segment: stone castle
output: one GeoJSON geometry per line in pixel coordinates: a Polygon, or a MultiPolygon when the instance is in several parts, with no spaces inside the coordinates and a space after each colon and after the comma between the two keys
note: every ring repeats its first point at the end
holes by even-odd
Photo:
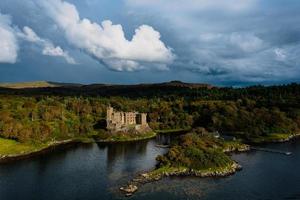
{"type": "Polygon", "coordinates": [[[112,132],[123,131],[127,132],[128,130],[133,129],[139,132],[143,132],[150,129],[147,122],[147,114],[145,113],[133,112],[129,112],[115,111],[113,107],[109,106],[108,108],[107,106],[107,119],[106,117],[107,125],[107,130],[111,131],[112,132]]]}

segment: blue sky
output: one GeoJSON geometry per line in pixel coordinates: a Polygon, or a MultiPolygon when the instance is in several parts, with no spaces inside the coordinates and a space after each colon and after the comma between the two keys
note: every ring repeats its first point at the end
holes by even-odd
{"type": "Polygon", "coordinates": [[[230,85],[237,86],[257,84],[277,84],[293,82],[299,82],[300,72],[300,1],[295,0],[180,0],[52,0],[0,0],[0,82],[30,81],[43,80],[66,82],[95,83],[122,83],[126,84],[178,80],[189,82],[202,82],[220,85],[230,85]]]}

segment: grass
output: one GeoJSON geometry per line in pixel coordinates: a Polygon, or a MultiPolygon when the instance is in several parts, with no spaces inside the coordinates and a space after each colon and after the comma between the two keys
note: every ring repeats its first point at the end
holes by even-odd
{"type": "Polygon", "coordinates": [[[281,133],[272,133],[274,134],[269,134],[265,136],[256,137],[251,139],[251,142],[256,143],[273,142],[278,142],[287,140],[292,136],[291,134],[281,133]]]}
{"type": "Polygon", "coordinates": [[[46,143],[21,143],[14,140],[8,139],[0,138],[0,157],[7,156],[15,156],[29,154],[34,152],[38,152],[48,147],[57,145],[74,141],[78,141],[84,143],[90,143],[95,141],[91,138],[77,137],[78,138],[73,138],[68,140],[54,141],[50,141],[46,143]]]}
{"type": "Polygon", "coordinates": [[[232,150],[240,150],[245,149],[249,146],[245,144],[244,144],[239,140],[235,140],[237,141],[224,141],[223,145],[223,149],[232,150]]]}
{"type": "Polygon", "coordinates": [[[39,150],[40,149],[44,147],[45,145],[38,144],[20,143],[16,141],[13,140],[0,138],[0,156],[15,155],[28,153],[39,150]]]}
{"type": "MultiPolygon", "coordinates": [[[[53,145],[57,145],[60,142],[65,142],[63,141],[50,141],[46,143],[21,143],[17,141],[9,139],[0,138],[0,157],[9,156],[16,156],[40,151],[44,149],[53,145]]],[[[147,132],[149,133],[134,135],[126,134],[110,135],[108,134],[106,138],[103,138],[99,140],[102,142],[118,142],[133,141],[147,139],[157,136],[155,132],[147,132]]],[[[90,143],[96,141],[92,138],[86,137],[76,137],[68,140],[73,141],[79,141],[83,143],[90,143]]],[[[68,143],[70,141],[64,140],[68,143]]]]}
{"type": "Polygon", "coordinates": [[[160,175],[165,173],[169,173],[179,171],[181,171],[190,170],[186,167],[174,167],[162,166],[164,167],[160,167],[150,172],[149,175],[152,176],[160,175]]]}
{"type": "MultiPolygon", "coordinates": [[[[160,167],[150,172],[149,171],[149,176],[152,178],[163,175],[169,173],[167,174],[182,172],[187,172],[191,170],[191,168],[186,167],[182,167],[162,166],[164,167],[160,167]]],[[[192,169],[195,171],[193,172],[202,173],[206,173],[206,174],[210,173],[221,172],[225,172],[229,171],[232,167],[231,166],[232,163],[228,163],[226,166],[220,167],[214,167],[203,169],[198,170],[192,169]]]]}
{"type": "Polygon", "coordinates": [[[31,88],[48,87],[57,87],[57,86],[48,82],[44,81],[38,81],[34,82],[28,82],[12,83],[1,83],[0,86],[1,87],[17,89],[26,88],[31,88]]]}

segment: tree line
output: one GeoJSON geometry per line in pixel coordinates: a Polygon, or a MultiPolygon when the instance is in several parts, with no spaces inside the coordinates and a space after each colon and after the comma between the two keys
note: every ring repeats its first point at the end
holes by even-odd
{"type": "Polygon", "coordinates": [[[134,95],[130,91],[127,95],[124,91],[120,94],[94,95],[81,94],[75,95],[62,95],[58,93],[47,94],[43,93],[25,94],[20,91],[16,94],[2,92],[0,96],[0,137],[14,139],[23,142],[37,141],[41,142],[78,137],[86,137],[103,132],[106,115],[106,108],[109,104],[119,110],[128,111],[134,110],[148,113],[148,121],[151,128],[155,130],[180,129],[203,127],[208,130],[236,134],[245,138],[257,137],[275,133],[283,133],[290,134],[299,132],[300,126],[300,87],[297,83],[288,85],[267,87],[259,86],[244,88],[201,88],[165,87],[160,89],[158,93],[154,93],[152,89],[140,91],[134,95]]]}

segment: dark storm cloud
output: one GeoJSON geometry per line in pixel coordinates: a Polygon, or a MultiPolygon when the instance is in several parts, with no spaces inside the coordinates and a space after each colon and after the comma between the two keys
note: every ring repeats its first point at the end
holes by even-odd
{"type": "MultiPolygon", "coordinates": [[[[99,24],[106,19],[112,20],[114,24],[119,23],[123,26],[125,37],[131,38],[136,28],[144,24],[151,26],[161,34],[161,41],[167,46],[172,48],[176,58],[173,63],[168,66],[168,71],[157,73],[156,69],[129,73],[122,72],[118,73],[109,71],[107,64],[101,60],[95,61],[95,55],[87,56],[86,51],[82,51],[68,41],[64,33],[47,13],[47,11],[36,5],[36,1],[10,0],[1,0],[0,5],[1,13],[11,15],[14,24],[20,27],[29,26],[41,37],[49,40],[67,50],[80,64],[70,71],[70,66],[66,63],[59,61],[60,68],[54,67],[52,69],[59,70],[61,79],[71,77],[75,82],[85,79],[80,74],[85,74],[86,82],[99,82],[103,81],[118,82],[154,82],[164,80],[180,79],[186,81],[199,82],[210,82],[216,84],[231,84],[240,85],[254,83],[280,83],[298,80],[300,73],[300,2],[296,0],[246,0],[242,1],[236,0],[201,0],[197,1],[191,0],[131,0],[113,1],[105,0],[101,1],[93,0],[70,0],[66,2],[74,4],[77,8],[81,18],[86,18],[99,24]],[[104,77],[100,74],[104,74],[110,78],[104,77]],[[98,79],[95,74],[99,75],[98,79]]],[[[20,58],[26,59],[26,65],[31,65],[31,69],[36,69],[34,77],[39,77],[46,80],[47,76],[31,57],[37,51],[25,53],[20,50],[20,58]]],[[[12,67],[10,72],[14,77],[21,76],[22,64],[23,60],[19,59],[18,67],[12,67]]],[[[57,63],[57,58],[49,58],[44,56],[40,59],[50,60],[49,64],[57,63]]],[[[8,68],[1,64],[0,71],[8,68]]],[[[21,50],[23,45],[30,45],[22,43],[21,50]]],[[[30,73],[25,75],[30,77],[30,73]]],[[[6,76],[5,80],[10,80],[6,76]]]]}
{"type": "MultiPolygon", "coordinates": [[[[299,57],[300,19],[300,15],[299,11],[300,5],[300,1],[285,1],[281,0],[267,1],[249,1],[233,10],[228,7],[223,7],[216,5],[211,1],[200,0],[199,4],[204,4],[204,6],[197,8],[194,1],[187,0],[184,7],[175,7],[176,12],[168,12],[174,1],[162,1],[156,0],[155,3],[159,2],[161,6],[148,7],[153,5],[146,0],[139,1],[129,0],[129,6],[135,10],[142,9],[147,5],[148,11],[142,10],[150,15],[154,11],[168,23],[179,28],[174,32],[182,41],[189,44],[188,50],[189,54],[180,54],[176,67],[181,66],[182,70],[188,70],[198,73],[200,77],[209,75],[218,78],[226,79],[232,82],[236,81],[257,83],[273,81],[280,82],[295,79],[300,75],[299,57]]],[[[226,0],[222,0],[223,3],[231,3],[234,1],[226,0]]],[[[235,1],[242,4],[244,1],[235,1]]],[[[221,3],[216,0],[216,4],[221,3]]]]}

